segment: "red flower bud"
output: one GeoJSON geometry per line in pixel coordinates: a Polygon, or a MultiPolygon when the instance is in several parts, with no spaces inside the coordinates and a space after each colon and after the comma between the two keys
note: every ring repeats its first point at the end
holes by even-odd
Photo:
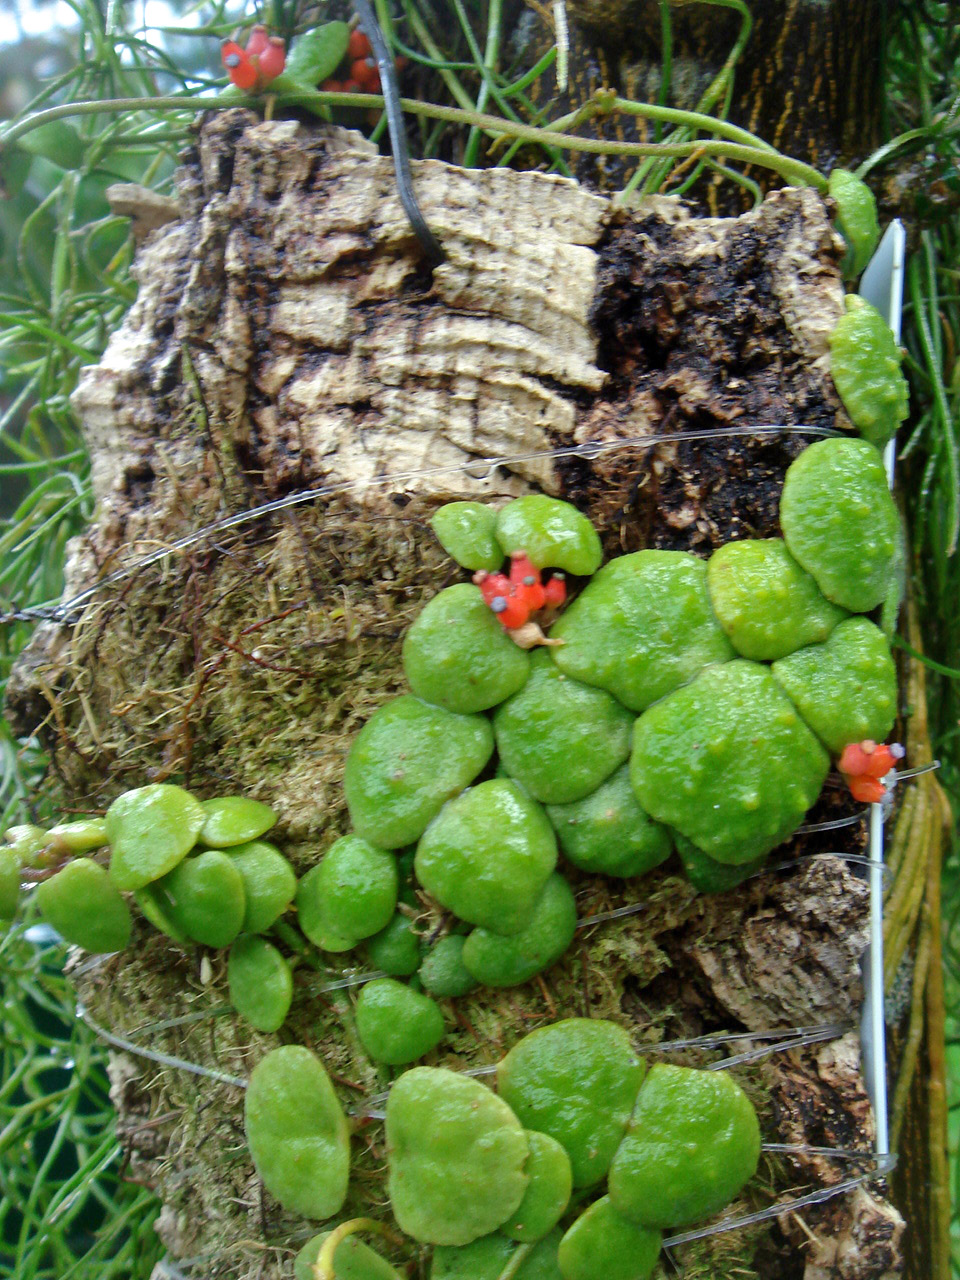
{"type": "Polygon", "coordinates": [[[879,803],[885,795],[885,789],[882,783],[878,779],[863,776],[848,778],[848,784],[851,794],[856,801],[863,803],[879,803]]]}
{"type": "Polygon", "coordinates": [[[566,585],[565,580],[562,576],[554,575],[547,582],[544,587],[545,603],[551,607],[556,608],[563,604],[566,599],[566,585]]]}
{"type": "Polygon", "coordinates": [[[258,82],[258,71],[244,50],[234,41],[226,41],[222,47],[222,61],[232,83],[238,88],[244,91],[252,90],[258,82]]]}
{"type": "Polygon", "coordinates": [[[524,601],[516,596],[498,596],[492,606],[502,626],[508,630],[513,630],[522,626],[529,621],[530,611],[524,601]],[[500,601],[504,601],[502,609],[495,607],[500,601]]]}
{"type": "Polygon", "coordinates": [[[285,45],[283,40],[278,37],[270,37],[266,48],[257,55],[259,75],[264,84],[269,83],[283,72],[285,65],[285,45]]]}
{"type": "Polygon", "coordinates": [[[842,774],[852,776],[858,776],[865,773],[869,762],[867,754],[860,743],[852,743],[845,747],[837,766],[842,774]]]}
{"type": "Polygon", "coordinates": [[[256,55],[258,56],[266,50],[270,39],[268,35],[267,28],[261,24],[257,24],[252,29],[246,43],[246,53],[251,56],[256,55]]]}

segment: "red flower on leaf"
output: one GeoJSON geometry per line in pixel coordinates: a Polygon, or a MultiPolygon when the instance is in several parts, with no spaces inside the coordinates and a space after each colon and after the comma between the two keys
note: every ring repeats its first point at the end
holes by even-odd
{"type": "Polygon", "coordinates": [[[251,30],[245,49],[235,39],[224,42],[222,46],[222,61],[232,83],[243,92],[262,92],[285,68],[285,44],[281,38],[269,36],[264,26],[258,25],[251,30]]]}

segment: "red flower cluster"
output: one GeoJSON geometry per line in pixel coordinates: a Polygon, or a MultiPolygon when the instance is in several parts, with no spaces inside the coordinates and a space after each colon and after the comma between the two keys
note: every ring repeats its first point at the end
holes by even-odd
{"type": "Polygon", "coordinates": [[[252,29],[245,48],[241,47],[235,39],[224,42],[222,46],[222,61],[232,83],[243,92],[260,92],[284,70],[286,54],[284,41],[280,38],[268,36],[265,26],[257,25],[252,29]]]}
{"type": "Polygon", "coordinates": [[[899,744],[878,744],[869,739],[857,744],[849,744],[844,750],[838,763],[838,767],[854,798],[863,803],[875,803],[881,801],[887,792],[882,779],[894,769],[896,764],[904,755],[904,748],[899,744]]]}
{"type": "Polygon", "coordinates": [[[519,553],[511,558],[510,574],[479,571],[473,575],[473,581],[480,589],[485,601],[497,616],[505,630],[516,630],[530,621],[532,615],[545,608],[558,608],[566,598],[566,584],[562,575],[553,574],[545,584],[541,580],[541,573],[532,564],[525,554],[519,553]]]}

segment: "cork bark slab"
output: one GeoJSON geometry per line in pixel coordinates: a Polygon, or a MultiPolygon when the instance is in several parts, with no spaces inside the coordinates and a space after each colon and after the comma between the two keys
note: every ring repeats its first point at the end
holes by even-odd
{"type": "MultiPolygon", "coordinates": [[[[753,426],[848,427],[828,375],[827,336],[843,309],[838,242],[822,200],[811,190],[782,190],[739,219],[697,219],[669,200],[626,213],[569,182],[536,174],[415,165],[417,192],[448,259],[431,273],[425,270],[393,186],[391,167],[358,137],[230,111],[202,124],[180,175],[177,214],[168,205],[137,255],[138,299],[98,365],[86,372],[74,400],[91,451],[97,518],[71,551],[67,596],[121,569],[69,625],[41,626],[11,683],[10,715],[50,744],[57,787],[74,805],[103,806],[123,788],[175,775],[205,795],[240,789],[279,810],[278,841],[302,870],[346,827],[341,788],[344,753],[366,715],[401,687],[399,640],[425,599],[458,575],[427,527],[430,512],[451,497],[505,498],[537,487],[575,499],[597,523],[609,554],[648,545],[708,551],[729,538],[775,534],[782,473],[810,437],[802,433],[742,434],[753,426]],[[249,508],[320,486],[326,496],[245,520],[249,508]],[[701,439],[717,427],[742,433],[701,439]]],[[[856,1026],[867,918],[865,885],[835,853],[862,847],[854,835],[795,839],[784,855],[820,854],[715,898],[699,898],[669,866],[633,884],[580,876],[575,883],[581,917],[642,900],[643,913],[591,926],[544,979],[505,993],[483,992],[446,1009],[448,1034],[437,1061],[457,1068],[492,1061],[537,1023],[573,1015],[619,1018],[643,1043],[720,1028],[760,1031],[826,1022],[856,1026]]],[[[209,1277],[280,1278],[310,1229],[281,1211],[258,1182],[242,1142],[240,1089],[120,1055],[113,1084],[132,1167],[164,1197],[160,1234],[184,1268],[209,1277]]],[[[160,1051],[242,1078],[276,1040],[209,1011],[225,999],[224,957],[185,953],[145,929],[133,950],[77,975],[82,1000],[98,1023],[160,1051]]],[[[808,1211],[800,1228],[726,1235],[682,1251],[688,1276],[895,1277],[901,1224],[888,1204],[867,1194],[808,1211]]],[[[871,1122],[853,1034],[835,1046],[767,1059],[744,1076],[772,1140],[869,1147],[871,1122]]],[[[322,1054],[353,1111],[386,1084],[355,1039],[350,991],[326,992],[331,976],[302,967],[285,1039],[299,1039],[322,1054]]],[[[360,1123],[348,1212],[384,1214],[382,1130],[360,1123]]],[[[783,1195],[833,1176],[809,1156],[765,1170],[783,1195]]],[[[826,792],[817,814],[843,812],[840,792],[826,792]]],[[[737,1209],[768,1202],[752,1191],[737,1209]]]]}

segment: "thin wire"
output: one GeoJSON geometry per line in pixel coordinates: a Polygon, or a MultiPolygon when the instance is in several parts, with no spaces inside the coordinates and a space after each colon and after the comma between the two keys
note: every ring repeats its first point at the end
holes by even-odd
{"type": "Polygon", "coordinates": [[[578,930],[596,924],[623,918],[643,912],[646,908],[646,903],[633,903],[620,908],[578,920],[576,926],[578,930]]]}
{"type": "Polygon", "coordinates": [[[694,1048],[711,1048],[747,1040],[776,1040],[779,1036],[785,1039],[805,1037],[815,1034],[830,1032],[838,1037],[851,1029],[854,1024],[840,1023],[829,1023],[800,1027],[730,1033],[712,1033],[689,1039],[642,1046],[640,1051],[644,1054],[662,1052],[667,1053],[694,1048]]]}
{"type": "Polygon", "coordinates": [[[843,1180],[831,1187],[821,1189],[751,1214],[725,1219],[708,1227],[666,1238],[662,1242],[665,1247],[677,1246],[714,1235],[757,1224],[810,1205],[822,1203],[872,1180],[887,1176],[896,1167],[897,1157],[891,1154],[876,1156],[865,1153],[863,1158],[873,1160],[876,1166],[873,1171],[843,1180]]]}
{"type": "Polygon", "coordinates": [[[799,827],[794,834],[806,834],[816,832],[834,830],[854,825],[862,821],[870,813],[869,806],[854,814],[843,818],[817,823],[806,824],[799,827]]]}
{"type": "Polygon", "coordinates": [[[607,442],[592,442],[549,450],[536,450],[517,455],[496,455],[481,457],[461,465],[423,468],[389,474],[362,481],[345,482],[299,491],[219,519],[154,551],[111,573],[65,602],[33,606],[0,615],[0,625],[20,621],[70,622],[80,609],[105,588],[126,580],[140,571],[203,542],[208,536],[238,527],[279,511],[326,498],[372,489],[384,489],[413,480],[462,474],[481,479],[498,467],[511,467],[519,463],[549,459],[579,458],[592,459],[625,448],[648,449],[662,443],[680,443],[724,438],[795,433],[831,437],[840,433],[828,428],[788,424],[768,424],[761,426],[720,428],[681,433],[664,433],[607,442]]]}
{"type": "Polygon", "coordinates": [[[916,767],[906,770],[894,770],[895,776],[895,784],[903,780],[920,776],[940,769],[942,763],[938,760],[934,760],[926,765],[916,767]]]}
{"type": "Polygon", "coordinates": [[[806,853],[786,861],[768,864],[747,880],[772,872],[779,872],[791,869],[811,860],[830,857],[840,858],[851,864],[879,871],[886,887],[893,881],[892,871],[883,860],[841,851],[823,851],[812,853],[806,853]]]}
{"type": "Polygon", "coordinates": [[[167,1067],[184,1070],[192,1074],[205,1077],[243,1089],[247,1089],[247,1081],[238,1077],[203,1066],[178,1057],[151,1050],[110,1032],[101,1026],[90,1017],[83,1005],[78,1004],[76,1012],[78,1017],[101,1039],[117,1048],[167,1067]]]}
{"type": "Polygon", "coordinates": [[[711,1071],[727,1070],[733,1067],[757,1061],[776,1053],[783,1052],[837,1038],[851,1028],[844,1024],[825,1024],[821,1027],[812,1029],[801,1035],[788,1034],[783,1040],[745,1052],[709,1065],[705,1069],[711,1071]]]}

